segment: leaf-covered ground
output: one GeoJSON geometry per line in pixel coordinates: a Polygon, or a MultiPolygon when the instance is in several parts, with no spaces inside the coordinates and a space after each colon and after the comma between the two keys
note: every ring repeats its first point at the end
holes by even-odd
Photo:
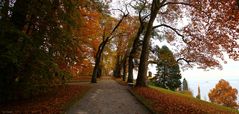
{"type": "Polygon", "coordinates": [[[174,92],[169,91],[164,89],[158,89],[147,87],[143,87],[139,88],[133,88],[131,92],[149,108],[155,113],[172,114],[238,114],[239,112],[238,112],[235,110],[221,106],[217,105],[207,102],[196,99],[192,97],[186,96],[182,94],[174,92]]]}
{"type": "Polygon", "coordinates": [[[43,96],[29,100],[14,102],[6,104],[0,106],[0,113],[21,114],[55,114],[64,113],[64,112],[72,103],[80,98],[91,88],[90,85],[67,85],[63,87],[58,89],[57,92],[51,93],[52,94],[47,94],[43,96]]]}

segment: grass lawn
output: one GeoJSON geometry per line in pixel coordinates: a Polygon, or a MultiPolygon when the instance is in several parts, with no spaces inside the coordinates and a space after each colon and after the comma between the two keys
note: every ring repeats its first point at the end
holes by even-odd
{"type": "Polygon", "coordinates": [[[88,84],[89,85],[67,85],[56,90],[58,91],[53,94],[47,94],[43,96],[41,96],[37,98],[21,101],[13,102],[6,104],[0,105],[0,113],[11,114],[57,114],[64,113],[73,103],[77,101],[82,97],[83,97],[86,92],[92,87],[88,84]]]}
{"type": "Polygon", "coordinates": [[[173,114],[238,114],[239,112],[236,110],[219,105],[197,99],[193,97],[176,92],[152,86],[148,86],[150,87],[146,87],[134,88],[130,90],[133,95],[134,95],[154,113],[173,114]]]}

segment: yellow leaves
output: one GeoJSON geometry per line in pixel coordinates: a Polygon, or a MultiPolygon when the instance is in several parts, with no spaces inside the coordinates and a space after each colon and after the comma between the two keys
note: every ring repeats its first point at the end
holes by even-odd
{"type": "Polygon", "coordinates": [[[235,108],[239,105],[236,102],[237,96],[236,96],[238,92],[236,89],[231,87],[229,83],[230,82],[224,81],[226,80],[221,79],[214,89],[212,89],[208,95],[211,101],[212,102],[223,105],[229,107],[235,108]]]}
{"type": "Polygon", "coordinates": [[[87,10],[83,8],[80,8],[79,10],[81,15],[83,16],[82,18],[83,24],[79,29],[75,30],[74,34],[77,36],[83,37],[86,38],[90,38],[98,36],[102,33],[100,26],[100,22],[101,14],[99,12],[87,10]]]}

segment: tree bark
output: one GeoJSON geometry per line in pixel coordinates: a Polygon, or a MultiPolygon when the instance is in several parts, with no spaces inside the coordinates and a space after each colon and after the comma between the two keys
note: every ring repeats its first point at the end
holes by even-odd
{"type": "MultiPolygon", "coordinates": [[[[153,23],[155,19],[160,8],[160,4],[161,4],[159,0],[153,0],[151,8],[151,12],[150,19],[147,26],[146,32],[144,36],[143,43],[142,51],[141,52],[139,68],[138,72],[138,76],[136,82],[136,86],[146,86],[146,80],[147,72],[148,62],[147,62],[148,60],[149,52],[150,38],[151,36],[153,23]]],[[[164,2],[163,0],[162,4],[164,2]]]]}
{"type": "Polygon", "coordinates": [[[99,46],[95,59],[96,59],[95,64],[93,71],[92,79],[91,82],[93,83],[97,83],[97,76],[99,75],[100,71],[100,62],[102,53],[107,42],[105,41],[103,41],[99,46]]]}
{"type": "Polygon", "coordinates": [[[134,40],[132,48],[129,55],[128,64],[128,78],[127,82],[129,83],[133,83],[133,73],[134,65],[133,60],[137,50],[139,46],[138,43],[139,45],[139,40],[140,36],[143,31],[145,27],[145,23],[140,23],[140,27],[139,28],[136,36],[134,40]]]}
{"type": "Polygon", "coordinates": [[[122,63],[121,56],[118,55],[117,58],[117,60],[114,71],[114,75],[116,78],[120,78],[121,76],[121,71],[122,65],[121,61],[122,63]]]}
{"type": "Polygon", "coordinates": [[[123,65],[122,64],[123,70],[123,77],[122,75],[123,81],[126,81],[127,68],[127,64],[128,54],[129,51],[127,51],[125,55],[122,63],[123,65]]]}
{"type": "Polygon", "coordinates": [[[123,81],[126,81],[126,77],[127,71],[126,72],[127,66],[126,68],[127,64],[126,66],[126,60],[123,65],[123,77],[122,75],[123,81]]]}
{"type": "Polygon", "coordinates": [[[30,0],[16,0],[16,3],[14,4],[13,11],[11,19],[12,23],[13,22],[17,29],[22,30],[23,30],[24,26],[24,24],[25,26],[27,22],[26,21],[26,17],[29,9],[28,8],[28,3],[30,3],[30,0]]]}
{"type": "Polygon", "coordinates": [[[133,57],[131,56],[129,56],[128,63],[128,78],[127,82],[129,83],[133,83],[133,70],[134,66],[133,61],[133,57]]]}
{"type": "Polygon", "coordinates": [[[9,0],[5,0],[4,5],[2,9],[2,15],[1,13],[2,19],[7,20],[8,20],[9,16],[8,13],[10,9],[9,8],[9,0]]]}

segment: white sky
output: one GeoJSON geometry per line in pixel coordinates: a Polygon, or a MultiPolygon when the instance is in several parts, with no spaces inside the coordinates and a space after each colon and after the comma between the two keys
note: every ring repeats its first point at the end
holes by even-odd
{"type": "MultiPolygon", "coordinates": [[[[227,57],[224,58],[227,60],[227,64],[222,64],[223,69],[221,70],[216,69],[218,68],[212,69],[210,69],[206,71],[203,69],[199,69],[195,67],[190,69],[185,70],[181,70],[182,77],[184,77],[188,80],[199,80],[197,81],[204,80],[217,80],[221,79],[230,80],[239,79],[239,61],[235,61],[230,59],[227,57]]],[[[154,41],[155,44],[160,45],[158,46],[166,45],[170,48],[174,48],[165,41],[161,42],[157,40],[158,41],[154,41]]],[[[154,74],[156,73],[156,69],[150,65],[149,66],[149,70],[154,74]]]]}
{"type": "Polygon", "coordinates": [[[221,79],[230,80],[239,79],[239,62],[237,61],[230,60],[227,64],[223,64],[223,69],[221,70],[212,70],[206,71],[201,69],[197,69],[195,68],[187,70],[182,72],[182,74],[186,79],[195,80],[211,80],[216,79],[214,80],[221,79]]]}

